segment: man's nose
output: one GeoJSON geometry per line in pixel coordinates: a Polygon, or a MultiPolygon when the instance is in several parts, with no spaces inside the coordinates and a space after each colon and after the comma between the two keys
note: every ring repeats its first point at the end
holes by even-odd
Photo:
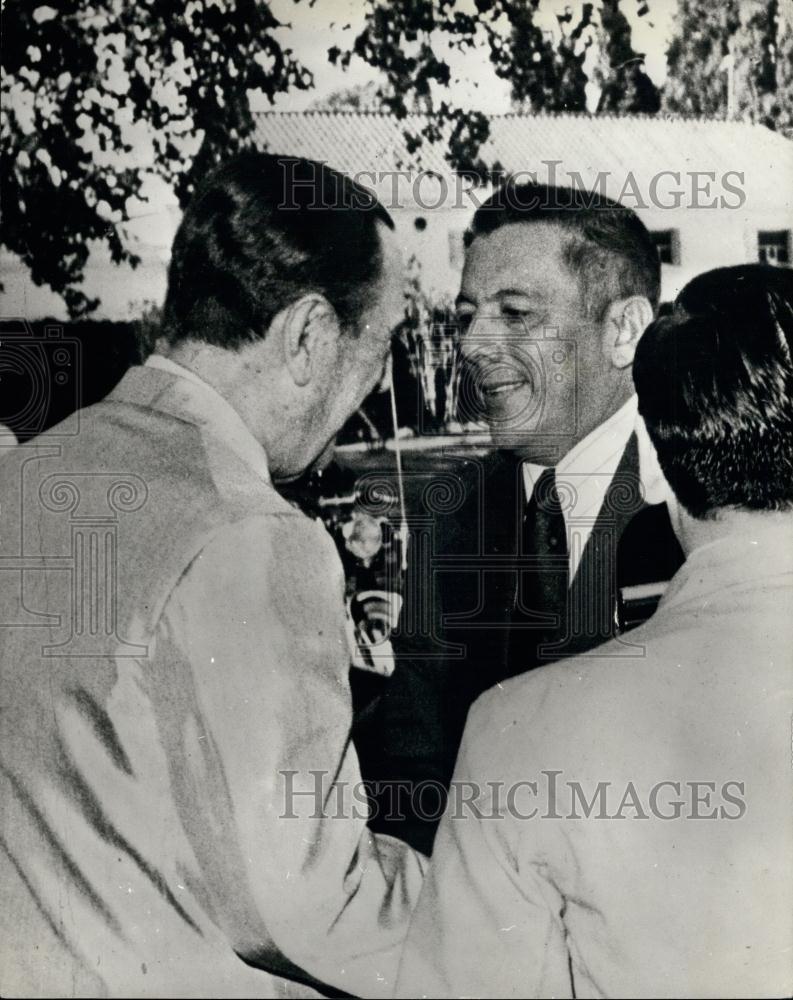
{"type": "Polygon", "coordinates": [[[486,362],[493,354],[498,352],[504,342],[503,325],[498,318],[477,315],[460,338],[460,348],[462,359],[465,364],[475,366],[486,362]]]}
{"type": "Polygon", "coordinates": [[[502,342],[509,337],[502,318],[497,315],[477,312],[459,339],[461,353],[466,361],[472,361],[479,357],[488,355],[502,342]]]}
{"type": "Polygon", "coordinates": [[[459,348],[463,361],[469,363],[473,361],[477,355],[481,355],[481,344],[477,344],[476,336],[472,334],[473,323],[471,326],[459,339],[459,348]]]}

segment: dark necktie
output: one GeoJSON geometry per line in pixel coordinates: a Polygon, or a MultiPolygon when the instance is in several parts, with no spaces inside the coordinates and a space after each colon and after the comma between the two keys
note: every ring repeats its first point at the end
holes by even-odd
{"type": "Polygon", "coordinates": [[[553,468],[544,470],[536,482],[524,514],[521,535],[521,556],[536,557],[536,567],[519,571],[509,645],[509,673],[517,673],[543,662],[549,662],[555,658],[552,654],[538,652],[538,646],[563,638],[566,629],[569,576],[569,564],[566,527],[553,468]],[[556,617],[556,624],[540,622],[530,612],[556,617]]]}

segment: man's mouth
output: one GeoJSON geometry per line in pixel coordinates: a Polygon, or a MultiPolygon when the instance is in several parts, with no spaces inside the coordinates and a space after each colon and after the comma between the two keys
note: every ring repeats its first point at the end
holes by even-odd
{"type": "Polygon", "coordinates": [[[529,385],[526,379],[512,379],[510,380],[496,381],[482,385],[480,389],[485,400],[492,400],[529,385]]]}

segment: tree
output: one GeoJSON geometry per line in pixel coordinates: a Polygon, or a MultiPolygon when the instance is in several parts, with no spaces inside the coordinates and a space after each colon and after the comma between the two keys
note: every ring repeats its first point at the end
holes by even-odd
{"type": "Polygon", "coordinates": [[[769,109],[769,117],[771,125],[793,139],[793,3],[789,4],[788,20],[779,22],[776,49],[776,93],[769,109]]]}
{"type": "Polygon", "coordinates": [[[386,82],[379,90],[379,98],[384,108],[401,120],[417,109],[432,114],[421,133],[406,131],[408,150],[419,158],[423,140],[448,142],[448,160],[454,168],[485,175],[489,168],[478,156],[480,146],[487,138],[490,129],[485,115],[468,109],[455,108],[446,100],[435,101],[434,88],[446,88],[451,80],[450,66],[436,54],[434,42],[440,37],[446,38],[453,49],[463,52],[474,50],[484,36],[491,44],[491,58],[496,59],[501,40],[493,24],[509,4],[504,0],[476,0],[477,15],[457,10],[455,0],[366,0],[367,10],[364,29],[357,37],[351,50],[342,52],[334,46],[328,53],[331,63],[347,67],[354,54],[383,74],[386,82]]]}
{"type": "Polygon", "coordinates": [[[777,127],[777,114],[787,108],[789,114],[793,91],[787,89],[787,99],[780,93],[778,76],[784,81],[785,73],[790,74],[789,54],[786,67],[779,58],[779,47],[783,30],[780,25],[778,0],[744,0],[738,6],[738,26],[730,45],[734,77],[734,114],[739,117],[777,127]]]}
{"type": "Polygon", "coordinates": [[[660,93],[643,68],[643,56],[635,51],[632,44],[630,24],[619,6],[619,0],[601,0],[600,31],[601,59],[594,76],[601,86],[601,93],[597,109],[599,113],[633,114],[637,113],[656,114],[660,108],[660,93]]]}
{"type": "Polygon", "coordinates": [[[731,116],[790,132],[793,122],[793,3],[786,1],[786,16],[781,16],[779,0],[727,0],[716,7],[705,0],[679,0],[677,32],[668,49],[668,75],[662,102],[666,110],[691,114],[724,117],[731,116]]]}
{"type": "Polygon", "coordinates": [[[406,133],[410,150],[419,153],[423,140],[447,142],[447,158],[452,168],[485,177],[500,166],[484,163],[478,152],[490,134],[487,116],[433,97],[450,83],[450,66],[438,53],[440,39],[457,52],[468,53],[478,49],[485,49],[497,75],[510,81],[515,104],[535,110],[585,109],[585,84],[579,40],[591,20],[592,4],[586,4],[576,24],[568,11],[558,19],[566,27],[558,44],[549,39],[534,21],[540,0],[475,0],[476,15],[459,9],[455,0],[367,0],[366,25],[348,54],[333,48],[329,54],[332,61],[347,65],[354,54],[385,74],[386,85],[381,91],[384,107],[403,119],[417,104],[434,115],[421,134],[406,133]]]}
{"type": "MultiPolygon", "coordinates": [[[[129,207],[151,173],[173,185],[182,204],[208,166],[249,142],[254,125],[248,97],[253,90],[272,98],[290,89],[311,87],[312,77],[278,38],[279,24],[263,0],[46,0],[7,0],[3,13],[0,199],[4,213],[2,243],[29,266],[33,280],[62,294],[73,317],[96,306],[78,290],[92,241],[106,246],[115,262],[136,262],[124,240],[129,207]]],[[[364,0],[365,24],[349,49],[329,48],[329,61],[344,66],[359,57],[383,77],[374,100],[402,120],[416,110],[431,112],[418,127],[405,122],[409,150],[420,164],[422,143],[443,141],[450,167],[486,176],[501,165],[483,161],[480,151],[489,134],[488,116],[451,101],[449,53],[485,53],[497,75],[509,81],[516,106],[533,110],[585,110],[587,48],[597,41],[602,56],[595,77],[602,85],[601,110],[612,112],[653,111],[658,95],[633,48],[623,0],[597,0],[557,14],[559,32],[543,32],[539,22],[540,0],[473,0],[407,0],[364,0]]],[[[665,109],[703,114],[724,113],[727,100],[726,54],[734,58],[739,114],[790,125],[793,106],[790,25],[777,15],[777,6],[792,0],[678,0],[678,34],[669,49],[669,80],[664,94],[665,109]]],[[[339,101],[370,101],[366,92],[339,97],[339,101]]],[[[637,0],[639,16],[648,10],[637,0]]]]}
{"type": "Polygon", "coordinates": [[[729,53],[728,41],[737,29],[736,0],[731,0],[715,5],[709,0],[678,0],[676,23],[677,30],[667,49],[667,79],[664,87],[663,104],[665,110],[686,115],[715,116],[725,115],[727,106],[727,79],[724,62],[729,53]]]}
{"type": "Polygon", "coordinates": [[[25,0],[7,0],[3,11],[2,94],[0,195],[4,219],[2,243],[29,266],[33,280],[61,292],[73,317],[88,312],[97,305],[77,289],[92,240],[107,246],[114,262],[137,262],[123,240],[129,198],[140,195],[146,175],[152,172],[173,185],[182,204],[189,195],[195,178],[222,154],[243,144],[254,128],[247,94],[256,89],[270,97],[289,88],[310,86],[311,77],[273,35],[278,23],[262,0],[51,0],[45,7],[25,0]],[[151,142],[149,162],[134,148],[151,142]]]}
{"type": "Polygon", "coordinates": [[[592,21],[593,3],[584,4],[580,19],[571,27],[573,15],[569,8],[562,14],[557,16],[561,36],[557,42],[548,32],[540,29],[534,21],[540,0],[526,0],[513,5],[510,57],[501,68],[501,74],[511,81],[513,103],[521,110],[538,111],[587,111],[586,78],[583,65],[590,39],[582,45],[581,40],[592,21]]]}
{"type": "MultiPolygon", "coordinates": [[[[570,6],[557,16],[559,35],[544,31],[538,22],[541,0],[475,0],[476,15],[458,10],[455,0],[367,0],[367,21],[351,52],[330,51],[331,60],[348,64],[354,53],[385,74],[388,92],[383,94],[383,103],[399,117],[406,117],[416,96],[433,112],[434,120],[420,136],[407,136],[417,150],[425,138],[435,141],[448,135],[448,160],[453,168],[486,175],[499,165],[482,163],[478,150],[490,133],[487,117],[453,106],[444,100],[432,104],[433,93],[449,84],[449,65],[438,54],[437,40],[444,39],[454,49],[464,53],[484,46],[497,75],[510,81],[513,103],[524,111],[585,111],[588,77],[584,68],[587,49],[601,31],[618,35],[612,43],[614,57],[604,78],[608,86],[603,110],[657,112],[660,98],[630,44],[630,26],[619,8],[620,0],[601,0],[604,13],[599,26],[594,17],[595,3],[583,3],[575,14],[570,6]],[[627,49],[627,58],[616,58],[627,49]]],[[[648,12],[648,3],[640,3],[638,12],[641,17],[648,12]]]]}

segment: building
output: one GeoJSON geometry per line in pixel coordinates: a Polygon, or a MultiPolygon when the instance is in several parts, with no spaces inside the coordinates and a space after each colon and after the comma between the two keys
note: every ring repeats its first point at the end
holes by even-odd
{"type": "MultiPolygon", "coordinates": [[[[662,262],[662,295],[669,300],[693,275],[716,266],[761,260],[788,267],[793,259],[793,142],[762,126],[738,122],[566,114],[509,114],[490,118],[490,136],[480,151],[485,162],[524,177],[600,190],[636,209],[655,236],[662,262]]],[[[402,121],[379,111],[258,112],[254,140],[261,149],[319,160],[355,176],[376,191],[392,213],[406,254],[417,259],[424,288],[438,298],[456,293],[463,253],[463,234],[476,207],[490,192],[468,176],[455,174],[443,157],[447,130],[436,143],[425,142],[412,152],[405,133],[419,134],[429,116],[412,114],[402,121]]],[[[85,290],[102,298],[98,316],[119,319],[133,318],[145,304],[163,301],[169,248],[180,214],[173,198],[165,198],[129,227],[142,262],[138,270],[113,265],[106,256],[92,254],[86,273],[85,290]]],[[[3,259],[4,315],[66,315],[56,296],[31,284],[19,261],[3,259]]]]}
{"type": "MultiPolygon", "coordinates": [[[[487,165],[499,164],[505,173],[604,192],[636,210],[655,237],[662,263],[662,295],[670,300],[693,275],[716,266],[760,260],[787,266],[793,261],[793,142],[761,126],[737,122],[564,114],[512,114],[490,118],[490,136],[480,150],[487,165]]],[[[464,232],[475,208],[491,191],[451,172],[443,156],[444,143],[426,144],[412,154],[404,133],[419,133],[428,117],[414,114],[402,121],[381,112],[262,113],[258,116],[256,139],[261,148],[322,160],[374,187],[392,213],[406,252],[419,259],[424,287],[439,294],[456,294],[462,260],[464,232]]]]}

